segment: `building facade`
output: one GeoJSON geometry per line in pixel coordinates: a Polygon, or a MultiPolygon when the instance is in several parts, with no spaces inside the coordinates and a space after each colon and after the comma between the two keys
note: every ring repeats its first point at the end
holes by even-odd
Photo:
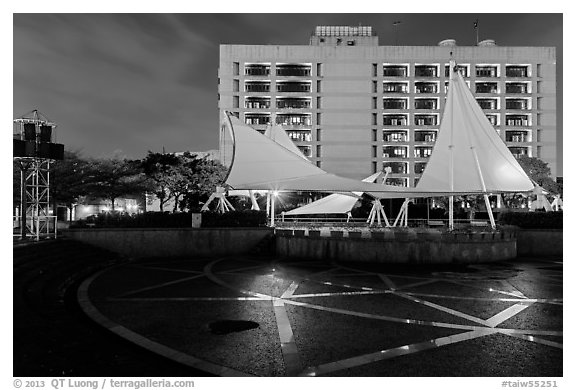
{"type": "Polygon", "coordinates": [[[379,46],[377,37],[371,27],[318,26],[307,45],[221,45],[219,71],[219,112],[229,111],[260,131],[264,131],[268,123],[281,123],[294,142],[311,161],[328,172],[359,179],[390,166],[388,183],[411,187],[415,186],[432,151],[438,132],[445,101],[450,59],[454,60],[490,122],[515,156],[524,155],[538,157],[548,163],[554,177],[562,175],[561,161],[557,161],[556,90],[556,56],[554,47],[500,47],[490,40],[480,42],[478,46],[458,46],[454,40],[444,40],[437,46],[379,46]]]}

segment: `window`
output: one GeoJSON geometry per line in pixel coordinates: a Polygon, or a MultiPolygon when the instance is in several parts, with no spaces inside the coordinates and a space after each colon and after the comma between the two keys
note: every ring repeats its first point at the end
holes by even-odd
{"type": "Polygon", "coordinates": [[[270,107],[270,98],[248,97],[246,99],[245,97],[245,102],[244,106],[245,108],[254,109],[269,109],[270,107]]]}
{"type": "Polygon", "coordinates": [[[372,142],[377,142],[378,138],[377,135],[377,129],[372,129],[372,142]]]}
{"type": "Polygon", "coordinates": [[[418,77],[437,77],[438,75],[438,70],[437,66],[433,65],[416,65],[415,68],[415,76],[418,77]]]}
{"type": "Polygon", "coordinates": [[[428,163],[422,162],[416,162],[414,165],[414,173],[417,174],[422,174],[427,164],[428,163]]]}
{"type": "Polygon", "coordinates": [[[415,131],[414,136],[414,140],[417,142],[435,142],[436,136],[436,132],[434,131],[415,131]]]}
{"type": "Polygon", "coordinates": [[[509,77],[529,77],[529,75],[528,66],[514,65],[508,65],[510,66],[506,66],[506,76],[509,77]]]}
{"type": "Polygon", "coordinates": [[[383,115],[383,125],[388,126],[407,126],[408,124],[407,115],[383,115]]]}
{"type": "Polygon", "coordinates": [[[239,96],[235,96],[237,95],[233,96],[233,108],[239,108],[239,96]]]}
{"type": "Polygon", "coordinates": [[[496,114],[486,114],[486,117],[493,126],[495,126],[499,125],[499,119],[498,121],[499,116],[496,114]]]}
{"type": "Polygon", "coordinates": [[[383,169],[385,172],[386,168],[390,168],[391,170],[390,174],[406,174],[407,172],[407,163],[401,162],[384,162],[383,165],[383,169]]]}
{"type": "Polygon", "coordinates": [[[245,123],[251,125],[265,125],[269,123],[270,123],[270,115],[268,114],[256,114],[249,113],[245,114],[245,123]]]}
{"type": "Polygon", "coordinates": [[[311,98],[276,98],[276,104],[277,108],[284,109],[309,109],[311,105],[311,98]]]}
{"type": "MultiPolygon", "coordinates": [[[[310,83],[306,82],[293,82],[288,81],[284,82],[279,82],[276,84],[276,88],[277,92],[311,92],[311,87],[310,83]]],[[[321,82],[317,80],[318,84],[321,82]]]]}
{"type": "Polygon", "coordinates": [[[321,147],[322,146],[318,145],[316,147],[316,157],[319,157],[317,158],[321,157],[321,147]]]}
{"type": "Polygon", "coordinates": [[[321,142],[322,138],[321,137],[321,129],[317,129],[316,132],[316,140],[317,142],[321,142]]]}
{"type": "Polygon", "coordinates": [[[372,113],[372,125],[377,125],[377,115],[376,113],[372,113]]]}
{"type": "Polygon", "coordinates": [[[384,82],[383,85],[383,92],[386,93],[407,93],[408,91],[408,84],[406,83],[396,83],[384,82]]]}
{"type": "Polygon", "coordinates": [[[407,133],[406,131],[384,131],[383,134],[383,141],[386,142],[407,142],[408,138],[407,133]]]}
{"type": "Polygon", "coordinates": [[[373,62],[372,67],[372,77],[377,77],[377,64],[374,64],[373,62]]]}
{"type": "Polygon", "coordinates": [[[416,82],[415,85],[415,92],[418,93],[437,93],[438,91],[438,84],[436,83],[422,82],[416,82]]]}
{"type": "Polygon", "coordinates": [[[497,93],[498,91],[498,83],[494,82],[477,82],[476,85],[476,93],[497,93]]]}
{"type": "Polygon", "coordinates": [[[407,99],[398,99],[384,98],[383,101],[383,108],[386,109],[406,109],[407,107],[407,99]]]}
{"type": "Polygon", "coordinates": [[[286,126],[311,126],[311,114],[278,114],[276,117],[276,123],[286,126]]]}
{"type": "Polygon", "coordinates": [[[355,45],[355,41],[353,40],[348,40],[347,43],[348,46],[353,46],[355,45]]]}
{"type": "Polygon", "coordinates": [[[311,74],[311,65],[291,64],[278,64],[276,67],[276,76],[288,76],[309,77],[311,74]]]}
{"type": "Polygon", "coordinates": [[[414,116],[415,120],[415,124],[419,126],[436,126],[438,123],[438,119],[437,115],[416,115],[414,116]]]}
{"type": "Polygon", "coordinates": [[[498,108],[497,101],[496,99],[476,99],[478,103],[479,106],[483,109],[496,109],[498,108]]]}
{"type": "Polygon", "coordinates": [[[378,146],[374,145],[372,147],[372,158],[377,158],[377,147],[378,146]]]}
{"type": "Polygon", "coordinates": [[[404,65],[384,65],[383,68],[383,76],[388,77],[407,77],[408,73],[408,67],[404,65]]]}
{"type": "Polygon", "coordinates": [[[321,92],[321,81],[319,80],[317,80],[316,85],[316,92],[319,93],[321,92]]]}
{"type": "Polygon", "coordinates": [[[476,76],[479,77],[498,77],[497,71],[497,67],[495,66],[485,66],[477,65],[476,68],[476,76]]]}
{"type": "Polygon", "coordinates": [[[233,92],[239,92],[239,81],[238,79],[234,79],[233,82],[233,92]]]}
{"type": "Polygon", "coordinates": [[[270,82],[245,81],[245,92],[270,92],[270,82]]]}
{"type": "Polygon", "coordinates": [[[372,93],[377,93],[377,85],[378,85],[377,81],[372,81],[372,93]]]}
{"type": "Polygon", "coordinates": [[[233,62],[233,75],[235,76],[239,76],[239,62],[233,62]]]}
{"type": "Polygon", "coordinates": [[[403,146],[386,146],[384,147],[383,148],[383,154],[382,154],[384,158],[406,158],[407,154],[407,147],[403,146]]]}
{"type": "Polygon", "coordinates": [[[507,131],[506,134],[506,142],[512,142],[519,143],[528,142],[530,141],[529,134],[527,131],[507,131]]]}
{"type": "Polygon", "coordinates": [[[528,115],[506,115],[506,125],[509,126],[530,126],[529,122],[529,118],[528,115]]]}
{"type": "Polygon", "coordinates": [[[414,148],[414,153],[416,158],[427,158],[431,155],[432,151],[432,147],[419,147],[419,146],[414,148]]]}
{"type": "Polygon", "coordinates": [[[415,99],[414,102],[414,108],[417,109],[437,109],[437,99],[415,99]]]}
{"type": "Polygon", "coordinates": [[[524,110],[529,108],[528,101],[527,99],[506,99],[506,109],[524,110]]]}
{"type": "Polygon", "coordinates": [[[506,83],[506,93],[515,94],[520,94],[527,93],[528,91],[528,84],[526,83],[518,83],[514,82],[516,83],[506,83]]]}
{"type": "Polygon", "coordinates": [[[244,74],[248,76],[268,76],[270,73],[270,65],[260,64],[245,64],[244,74]]]}

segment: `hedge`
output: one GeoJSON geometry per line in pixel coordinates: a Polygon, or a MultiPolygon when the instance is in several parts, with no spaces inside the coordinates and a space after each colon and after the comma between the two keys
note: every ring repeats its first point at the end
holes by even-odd
{"type": "Polygon", "coordinates": [[[514,225],[526,229],[563,229],[563,212],[516,212],[508,211],[500,213],[498,220],[501,225],[514,225]]]}
{"type": "MultiPolygon", "coordinates": [[[[73,223],[70,228],[85,228],[89,227],[100,228],[184,228],[191,227],[191,213],[175,213],[149,212],[131,215],[126,213],[113,212],[109,213],[102,213],[73,223]]],[[[245,210],[247,211],[233,211],[222,214],[215,212],[202,212],[202,227],[257,227],[266,225],[266,213],[263,211],[245,210]]]]}

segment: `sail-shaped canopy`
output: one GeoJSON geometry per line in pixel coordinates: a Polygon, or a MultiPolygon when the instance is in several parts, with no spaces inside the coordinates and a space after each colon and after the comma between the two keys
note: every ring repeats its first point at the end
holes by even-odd
{"type": "MultiPolygon", "coordinates": [[[[354,192],[350,193],[338,193],[332,194],[303,206],[284,213],[286,216],[295,215],[326,214],[344,214],[352,210],[353,207],[363,193],[361,192],[354,192]]],[[[371,183],[375,181],[381,175],[381,171],[374,174],[362,180],[371,183]]]]}
{"type": "Polygon", "coordinates": [[[290,138],[285,131],[281,125],[275,124],[268,126],[264,134],[266,136],[275,142],[281,145],[295,154],[302,158],[307,160],[306,156],[302,153],[290,138]]]}
{"type": "Polygon", "coordinates": [[[328,173],[290,150],[260,133],[233,116],[226,114],[225,123],[232,135],[233,141],[233,156],[226,182],[232,189],[240,189],[286,191],[350,192],[393,192],[398,197],[403,197],[402,192],[406,189],[399,187],[365,182],[328,173]]]}
{"type": "Polygon", "coordinates": [[[451,72],[447,99],[437,139],[428,163],[416,188],[417,192],[449,194],[462,193],[470,194],[479,193],[526,192],[534,188],[533,184],[494,129],[470,91],[460,72],[451,72]]]}

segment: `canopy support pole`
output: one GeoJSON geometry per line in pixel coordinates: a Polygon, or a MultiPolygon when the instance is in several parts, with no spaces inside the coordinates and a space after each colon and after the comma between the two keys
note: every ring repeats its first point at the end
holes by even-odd
{"type": "Polygon", "coordinates": [[[453,209],[454,197],[455,196],[451,195],[449,197],[449,219],[448,230],[450,231],[454,230],[454,211],[453,209]]]}
{"type": "Polygon", "coordinates": [[[493,215],[492,210],[487,192],[485,183],[476,150],[477,149],[473,146],[470,148],[473,154],[475,161],[477,170],[481,184],[484,194],[484,198],[487,211],[490,221],[492,229],[495,230],[496,226],[493,215]]]}
{"type": "Polygon", "coordinates": [[[386,227],[390,227],[389,220],[388,220],[384,210],[379,199],[375,199],[373,202],[373,205],[366,223],[369,223],[369,226],[373,226],[375,219],[378,221],[377,226],[380,227],[382,226],[381,216],[384,221],[386,227]]]}
{"type": "Polygon", "coordinates": [[[273,227],[275,226],[275,199],[276,197],[273,193],[270,198],[271,199],[270,212],[270,226],[273,227]]]}
{"type": "Polygon", "coordinates": [[[405,198],[405,200],[402,205],[398,214],[394,222],[393,227],[396,227],[399,221],[401,221],[401,226],[407,226],[407,212],[408,204],[410,200],[409,198],[405,198]]]}
{"type": "Polygon", "coordinates": [[[489,216],[491,226],[494,231],[496,228],[496,226],[492,210],[489,199],[489,196],[486,194],[484,194],[485,205],[489,216]]]}
{"type": "Polygon", "coordinates": [[[254,196],[254,194],[252,190],[249,190],[249,194],[251,202],[251,210],[260,210],[260,208],[254,196]]]}

